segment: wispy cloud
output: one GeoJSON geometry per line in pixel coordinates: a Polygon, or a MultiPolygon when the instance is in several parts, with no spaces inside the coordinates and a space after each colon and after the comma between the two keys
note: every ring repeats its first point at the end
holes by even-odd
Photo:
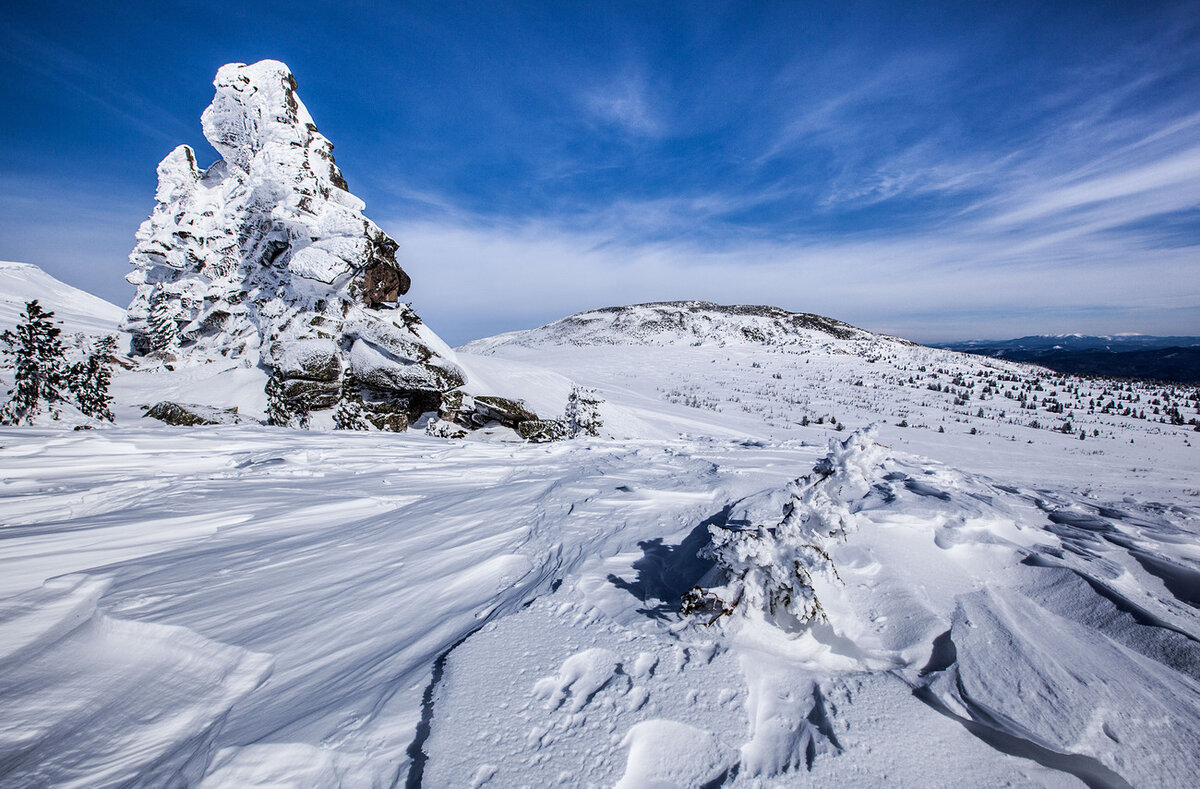
{"type": "Polygon", "coordinates": [[[580,96],[580,104],[591,118],[601,124],[614,127],[632,136],[658,137],[667,133],[667,125],[663,106],[651,96],[647,80],[639,70],[627,69],[620,74],[592,87],[580,96]]]}
{"type": "MultiPolygon", "coordinates": [[[[1179,116],[1174,106],[1126,118],[1095,111],[1098,104],[1112,105],[1124,99],[1094,95],[1082,106],[1068,106],[1016,146],[953,153],[925,138],[880,159],[854,178],[834,179],[820,204],[826,210],[866,206],[933,193],[961,195],[949,208],[898,228],[861,227],[840,233],[799,229],[781,234],[774,219],[761,225],[735,218],[795,197],[785,184],[766,189],[738,189],[609,202],[587,211],[496,219],[485,215],[427,216],[419,220],[386,224],[401,240],[417,285],[414,296],[432,315],[471,312],[478,333],[511,329],[602,304],[684,298],[773,303],[793,309],[824,312],[876,329],[926,339],[1064,331],[1188,333],[1200,330],[1200,234],[1181,241],[1177,224],[1164,228],[1169,244],[1155,231],[1154,218],[1195,212],[1200,205],[1200,114],[1179,116]],[[420,288],[424,260],[463,270],[477,287],[448,299],[420,288]]],[[[1112,90],[1128,97],[1130,86],[1118,83],[1112,90]]]]}

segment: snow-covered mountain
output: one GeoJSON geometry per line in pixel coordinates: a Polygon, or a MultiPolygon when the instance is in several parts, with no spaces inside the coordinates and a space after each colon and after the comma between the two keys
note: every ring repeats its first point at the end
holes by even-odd
{"type": "Polygon", "coordinates": [[[793,313],[772,306],[720,305],[700,300],[650,303],[591,310],[564,318],[536,329],[509,333],[468,343],[462,349],[474,353],[486,353],[503,346],[618,345],[641,344],[674,346],[781,345],[811,345],[836,340],[873,341],[877,336],[837,320],[809,313],[793,313]]]}
{"type": "Polygon", "coordinates": [[[123,309],[87,292],[63,283],[32,264],[0,261],[0,328],[10,328],[16,325],[28,301],[37,300],[44,309],[55,312],[55,320],[61,322],[64,333],[83,333],[89,335],[117,334],[125,313],[123,309]]]}

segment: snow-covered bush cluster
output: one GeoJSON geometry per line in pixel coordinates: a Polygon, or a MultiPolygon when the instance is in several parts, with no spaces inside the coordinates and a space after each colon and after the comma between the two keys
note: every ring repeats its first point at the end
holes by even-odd
{"type": "Polygon", "coordinates": [[[810,473],[787,486],[790,498],[778,523],[710,526],[711,543],[705,551],[723,572],[727,583],[711,588],[694,587],[683,597],[683,614],[710,614],[710,622],[739,610],[792,632],[826,615],[814,588],[814,576],[838,577],[829,553],[832,541],[844,539],[855,526],[855,505],[866,496],[886,457],[883,447],[876,442],[873,426],[856,431],[844,440],[831,440],[829,452],[810,473]]]}
{"type": "Polygon", "coordinates": [[[73,363],[69,361],[54,314],[43,309],[36,299],[28,302],[17,326],[0,334],[0,356],[11,362],[14,372],[14,384],[9,399],[0,409],[0,424],[33,424],[41,414],[48,413],[52,420],[58,420],[70,395],[80,415],[89,419],[113,421],[109,390],[112,375],[111,363],[116,341],[112,336],[101,337],[91,345],[81,345],[82,359],[73,363]]]}

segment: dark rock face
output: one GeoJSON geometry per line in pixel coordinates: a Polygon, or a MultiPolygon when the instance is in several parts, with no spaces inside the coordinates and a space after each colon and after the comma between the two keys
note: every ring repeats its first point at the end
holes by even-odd
{"type": "Polygon", "coordinates": [[[495,396],[475,396],[474,400],[476,413],[487,419],[496,421],[506,426],[515,428],[521,422],[537,419],[537,415],[525,408],[523,402],[495,396]]]}
{"type": "Polygon", "coordinates": [[[365,418],[378,430],[390,432],[404,432],[412,422],[407,402],[383,401],[364,401],[363,408],[365,418]]]}
{"type": "Polygon", "coordinates": [[[336,382],[327,382],[296,378],[283,380],[283,394],[286,401],[291,404],[303,404],[309,410],[321,410],[334,407],[338,400],[340,385],[336,382]]]}
{"type": "Polygon", "coordinates": [[[376,308],[383,304],[396,302],[400,296],[408,292],[411,282],[407,274],[394,266],[390,266],[383,262],[378,262],[365,269],[358,284],[358,291],[363,302],[367,307],[376,308]]]}
{"type": "Polygon", "coordinates": [[[162,401],[145,409],[144,418],[153,418],[172,426],[186,426],[236,424],[242,421],[236,407],[231,409],[219,409],[209,406],[162,401]]]}
{"type": "Polygon", "coordinates": [[[537,415],[525,407],[523,402],[495,396],[474,396],[466,395],[461,392],[451,392],[443,398],[438,409],[439,418],[456,423],[470,429],[475,429],[492,424],[498,424],[515,430],[521,423],[538,419],[537,415]]]}
{"type": "Polygon", "coordinates": [[[560,420],[550,420],[535,419],[520,422],[516,427],[519,437],[535,443],[542,443],[563,440],[570,438],[570,425],[560,420]]]}

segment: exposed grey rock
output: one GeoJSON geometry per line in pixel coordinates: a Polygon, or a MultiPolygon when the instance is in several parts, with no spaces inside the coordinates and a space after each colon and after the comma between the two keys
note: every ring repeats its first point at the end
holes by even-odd
{"type": "Polygon", "coordinates": [[[144,418],[153,418],[170,425],[183,426],[236,424],[245,421],[238,415],[238,408],[222,409],[204,405],[163,401],[151,406],[144,406],[144,418]]]}
{"type": "Polygon", "coordinates": [[[481,396],[474,396],[475,412],[486,419],[497,421],[506,426],[515,428],[521,422],[538,419],[537,415],[525,408],[524,402],[495,396],[481,396]]]}
{"type": "Polygon", "coordinates": [[[569,439],[571,435],[570,426],[562,420],[546,419],[535,419],[521,422],[517,426],[516,430],[520,437],[534,443],[541,443],[569,439]]]}

